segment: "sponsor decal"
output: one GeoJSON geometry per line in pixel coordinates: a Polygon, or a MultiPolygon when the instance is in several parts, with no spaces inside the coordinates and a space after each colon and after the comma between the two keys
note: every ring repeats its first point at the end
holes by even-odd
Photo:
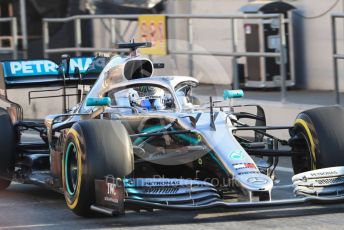
{"type": "Polygon", "coordinates": [[[334,171],[322,171],[324,172],[310,173],[310,176],[314,177],[327,176],[333,176],[338,174],[338,172],[334,171]]]}
{"type": "Polygon", "coordinates": [[[106,201],[112,202],[118,204],[119,202],[116,189],[117,188],[116,184],[112,183],[107,183],[107,195],[108,195],[110,196],[105,196],[104,199],[106,201]]]}
{"type": "Polygon", "coordinates": [[[243,175],[256,174],[260,174],[260,172],[258,171],[248,171],[244,172],[239,172],[238,175],[243,175]]]}
{"type": "MultiPolygon", "coordinates": [[[[58,65],[52,61],[48,60],[28,60],[30,61],[24,60],[26,61],[7,61],[3,62],[4,66],[5,77],[18,77],[46,75],[46,76],[53,75],[58,75],[58,65]]],[[[93,61],[94,57],[80,57],[76,58],[70,58],[70,73],[74,73],[74,72],[77,67],[81,73],[85,73],[90,67],[96,70],[96,66],[90,66],[93,61]]],[[[104,63],[93,63],[94,65],[98,65],[100,64],[104,65],[104,63]]]]}
{"type": "Polygon", "coordinates": [[[247,163],[246,165],[245,163],[245,168],[256,168],[255,164],[251,163],[247,163]]]}
{"type": "Polygon", "coordinates": [[[179,188],[175,187],[171,187],[173,188],[150,188],[144,189],[144,193],[149,194],[177,194],[179,190],[179,188]]]}
{"type": "Polygon", "coordinates": [[[119,213],[123,213],[124,211],[124,196],[125,198],[124,190],[124,186],[122,180],[119,178],[114,178],[111,182],[107,177],[106,180],[95,180],[96,203],[98,205],[112,209],[119,213]]]}
{"type": "Polygon", "coordinates": [[[243,151],[241,150],[234,150],[227,156],[231,159],[236,160],[243,160],[245,157],[245,155],[243,151]]]}
{"type": "Polygon", "coordinates": [[[115,188],[116,190],[116,184],[112,183],[107,183],[107,191],[108,195],[116,195],[117,194],[115,188]]]}
{"type": "Polygon", "coordinates": [[[116,198],[110,197],[104,197],[104,201],[112,202],[113,203],[118,204],[119,202],[120,201],[116,198]]]}
{"type": "Polygon", "coordinates": [[[144,182],[144,186],[175,186],[180,185],[180,181],[176,181],[178,180],[174,181],[146,181],[144,182]]]}
{"type": "Polygon", "coordinates": [[[251,184],[260,185],[266,184],[268,181],[267,179],[260,177],[251,177],[247,179],[247,182],[251,184]]]}
{"type": "Polygon", "coordinates": [[[238,169],[242,169],[245,168],[245,164],[241,163],[243,164],[234,164],[233,167],[238,170],[238,169]]]}
{"type": "Polygon", "coordinates": [[[236,164],[233,164],[233,166],[236,170],[245,169],[256,169],[256,166],[252,163],[240,163],[236,164]]]}
{"type": "Polygon", "coordinates": [[[49,60],[34,60],[32,61],[17,61],[5,62],[5,68],[6,76],[24,76],[41,75],[39,74],[46,75],[56,75],[58,74],[57,69],[58,66],[53,62],[49,60]]]}

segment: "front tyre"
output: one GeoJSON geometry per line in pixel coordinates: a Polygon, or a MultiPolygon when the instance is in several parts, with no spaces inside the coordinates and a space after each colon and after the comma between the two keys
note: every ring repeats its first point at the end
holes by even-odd
{"type": "Polygon", "coordinates": [[[295,174],[307,171],[329,167],[340,166],[344,166],[344,108],[339,106],[333,106],[331,107],[322,107],[308,110],[299,114],[295,122],[294,127],[291,132],[291,138],[293,149],[297,152],[305,152],[306,154],[291,157],[295,174]]]}
{"type": "Polygon", "coordinates": [[[65,198],[67,206],[76,214],[82,216],[91,216],[90,206],[95,203],[95,179],[104,179],[105,176],[112,175],[116,178],[122,178],[130,174],[133,170],[133,151],[131,141],[127,131],[120,121],[100,120],[88,120],[76,123],[69,131],[67,135],[62,162],[62,179],[65,198]]]}

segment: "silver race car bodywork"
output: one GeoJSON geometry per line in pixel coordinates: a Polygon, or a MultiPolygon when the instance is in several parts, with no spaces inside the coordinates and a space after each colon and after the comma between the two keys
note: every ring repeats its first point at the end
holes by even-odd
{"type": "MultiPolygon", "coordinates": [[[[211,154],[213,159],[224,172],[228,181],[227,189],[232,188],[241,194],[240,198],[236,197],[225,201],[215,186],[210,181],[160,178],[139,178],[127,179],[123,182],[126,193],[125,203],[149,207],[179,209],[189,210],[216,207],[241,207],[278,205],[300,203],[311,201],[333,201],[342,200],[341,196],[324,197],[320,196],[307,196],[301,195],[302,192],[307,193],[307,189],[301,186],[295,186],[295,198],[275,200],[271,196],[274,183],[272,178],[262,172],[250,155],[238,141],[234,134],[238,128],[232,121],[238,119],[232,110],[225,111],[220,108],[211,108],[183,103],[185,98],[177,97],[178,85],[198,85],[198,81],[192,77],[180,76],[153,76],[131,80],[127,80],[123,70],[128,61],[151,61],[139,57],[131,58],[123,58],[118,56],[113,58],[104,69],[99,79],[85,99],[96,97],[100,98],[107,96],[108,92],[140,85],[158,86],[168,90],[176,103],[174,109],[169,109],[150,111],[141,110],[137,112],[127,108],[106,108],[103,112],[111,114],[111,118],[126,122],[134,120],[141,121],[157,118],[165,123],[170,124],[177,121],[179,130],[187,131],[201,137],[201,141],[197,143],[199,151],[194,152],[190,151],[183,154],[174,153],[156,157],[147,157],[136,154],[144,160],[155,164],[170,165],[187,164],[207,154],[211,154]],[[108,84],[107,74],[113,67],[117,70],[111,76],[113,84],[108,84]]],[[[80,108],[79,113],[92,111],[97,107],[88,107],[85,102],[80,108]]],[[[332,187],[330,191],[340,191],[332,187]]],[[[341,180],[339,187],[344,188],[341,180]]],[[[94,210],[103,210],[93,206],[94,210]]],[[[325,173],[330,169],[322,169],[325,173]]]]}
{"type": "MultiPolygon", "coordinates": [[[[183,76],[152,76],[147,78],[132,80],[127,80],[124,76],[123,71],[125,63],[129,61],[146,61],[151,62],[147,59],[139,58],[123,58],[118,56],[111,59],[100,75],[99,79],[89,93],[85,101],[96,96],[100,98],[105,96],[110,91],[116,91],[116,89],[128,88],[134,85],[148,85],[159,86],[169,90],[176,104],[175,109],[171,110],[151,111],[141,111],[138,115],[137,113],[116,115],[116,119],[126,121],[134,119],[144,120],[151,118],[157,118],[171,122],[177,120],[181,130],[187,130],[202,137],[202,144],[208,152],[213,152],[214,156],[235,184],[250,194],[253,192],[266,192],[270,194],[273,186],[273,181],[267,176],[261,173],[255,163],[242,146],[237,141],[233,134],[236,128],[233,125],[230,118],[230,113],[223,112],[218,109],[213,112],[217,114],[214,120],[214,128],[210,123],[212,114],[194,106],[190,105],[186,108],[176,94],[176,86],[184,83],[186,85],[191,84],[198,85],[198,81],[195,78],[183,76]],[[106,74],[111,69],[118,74],[111,75],[112,80],[116,84],[104,84],[110,76],[106,74]],[[198,118],[194,125],[189,117],[198,118]],[[119,71],[114,71],[115,67],[119,71]]],[[[79,112],[85,112],[94,109],[88,106],[84,103],[79,112]]],[[[147,159],[151,161],[164,164],[162,160],[147,159]]],[[[111,108],[104,111],[111,113],[111,108]]],[[[207,154],[204,150],[202,154],[207,154]]]]}
{"type": "MultiPolygon", "coordinates": [[[[19,144],[23,158],[16,163],[17,170],[10,178],[14,181],[37,184],[67,193],[64,176],[69,168],[63,168],[69,158],[65,158],[69,132],[79,122],[90,120],[108,120],[119,121],[128,133],[120,133],[124,139],[129,138],[133,151],[134,165],[131,173],[121,177],[107,174],[95,179],[95,201],[90,208],[95,211],[110,214],[122,213],[126,207],[137,209],[144,208],[164,208],[188,210],[221,207],[233,208],[238,207],[254,207],[314,202],[335,202],[344,200],[342,194],[344,186],[342,167],[326,168],[295,175],[292,179],[294,185],[286,186],[289,196],[276,199],[274,195],[274,189],[279,189],[274,174],[279,157],[306,156],[306,148],[298,148],[301,139],[296,135],[292,135],[291,140],[282,140],[270,134],[268,130],[287,129],[293,133],[294,126],[267,126],[264,111],[259,105],[233,105],[232,99],[243,96],[241,91],[224,91],[224,101],[214,101],[211,96],[208,102],[200,103],[192,93],[192,89],[198,86],[199,82],[195,78],[184,76],[154,76],[154,63],[148,59],[137,56],[135,51],[128,56],[113,56],[97,77],[96,81],[84,99],[67,113],[46,116],[43,124],[37,125],[23,121],[16,124],[17,133],[21,133],[24,128],[37,130],[46,145],[47,154],[32,154],[32,149],[38,146],[19,144]],[[31,167],[43,159],[50,159],[44,164],[45,172],[31,167]],[[257,114],[237,111],[249,107],[256,108],[257,114]],[[254,125],[241,121],[244,119],[254,121],[254,125]]],[[[72,177],[71,184],[76,190],[78,181],[74,183],[72,177]]],[[[88,144],[80,141],[82,150],[88,144]]],[[[100,137],[111,140],[111,136],[100,137]]],[[[78,170],[78,165],[71,165],[78,170]]],[[[70,77],[70,81],[78,80],[70,77]]],[[[73,192],[67,191],[71,197],[73,192]]]]}

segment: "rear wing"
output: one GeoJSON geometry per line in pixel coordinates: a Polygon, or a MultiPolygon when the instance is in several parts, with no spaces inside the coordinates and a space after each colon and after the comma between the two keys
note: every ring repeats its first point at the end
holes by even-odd
{"type": "Polygon", "coordinates": [[[41,89],[34,91],[30,91],[28,95],[29,100],[34,99],[56,97],[63,97],[63,109],[65,113],[67,110],[67,97],[72,96],[80,96],[84,95],[84,90],[85,85],[93,85],[98,78],[99,75],[107,63],[109,58],[99,56],[97,57],[82,57],[64,58],[61,64],[59,65],[52,61],[47,59],[33,60],[13,60],[0,62],[0,99],[11,104],[10,113],[13,121],[19,120],[23,119],[23,112],[22,108],[19,104],[9,100],[7,96],[7,89],[26,88],[56,86],[60,86],[60,89],[50,90],[41,89]],[[30,93],[59,91],[62,90],[62,94],[55,96],[48,96],[32,97],[30,93]],[[66,88],[76,88],[80,94],[66,94],[66,88]],[[79,90],[79,86],[82,86],[82,90],[79,90]]]}
{"type": "Polygon", "coordinates": [[[52,61],[47,59],[35,60],[18,60],[4,61],[0,62],[0,97],[7,98],[6,90],[12,88],[54,86],[62,86],[82,84],[91,85],[95,82],[108,60],[106,57],[73,57],[66,62],[59,65],[52,61]]]}

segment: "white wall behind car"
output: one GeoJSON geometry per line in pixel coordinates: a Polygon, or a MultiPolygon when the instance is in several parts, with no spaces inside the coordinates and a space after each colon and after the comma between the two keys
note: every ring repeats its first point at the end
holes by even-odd
{"type": "MultiPolygon", "coordinates": [[[[344,0],[287,0],[285,1],[293,5],[298,9],[294,15],[294,30],[296,35],[295,42],[295,47],[297,56],[295,56],[297,85],[303,88],[321,90],[333,90],[334,86],[333,77],[333,66],[331,54],[332,47],[331,32],[331,25],[330,14],[337,12],[344,12],[344,0]]],[[[227,20],[205,20],[197,19],[193,21],[193,49],[207,51],[221,51],[230,52],[232,36],[230,32],[230,22],[227,20]]],[[[235,14],[239,12],[240,7],[247,4],[250,0],[191,0],[191,5],[189,0],[167,0],[167,6],[166,13],[175,14],[191,13],[218,14],[235,14]]],[[[193,60],[194,64],[193,75],[195,77],[204,83],[228,84],[232,83],[232,75],[231,58],[225,57],[194,56],[193,60]]],[[[177,20],[171,20],[168,25],[169,35],[169,47],[173,50],[188,50],[187,39],[187,31],[186,20],[181,19],[177,20]]],[[[162,73],[159,69],[156,73],[184,75],[189,75],[189,63],[187,55],[170,55],[166,56],[155,56],[154,60],[158,62],[161,61],[166,63],[166,68],[162,73]]],[[[103,23],[97,22],[95,28],[95,47],[113,46],[111,45],[109,34],[104,32],[103,23]]],[[[338,31],[337,42],[339,50],[344,53],[344,20],[338,20],[337,27],[338,31]]],[[[244,52],[244,39],[243,22],[239,20],[237,25],[238,31],[239,50],[244,52]]],[[[341,60],[339,65],[340,87],[344,92],[344,60],[341,60]]],[[[116,28],[121,31],[125,30],[127,23],[126,21],[116,24],[116,28]]],[[[245,63],[245,58],[240,58],[239,63],[245,63]]],[[[132,37],[127,36],[123,39],[127,41],[132,37]]]]}
{"type": "MultiPolygon", "coordinates": [[[[293,4],[298,10],[295,16],[297,34],[300,34],[296,39],[296,48],[301,55],[297,57],[298,67],[296,75],[299,86],[309,89],[330,90],[334,89],[333,76],[333,66],[331,54],[332,45],[331,42],[331,22],[330,17],[331,13],[344,11],[344,0],[295,0],[286,2],[293,4]]],[[[231,51],[231,43],[230,26],[229,22],[204,20],[195,20],[193,33],[194,41],[194,46],[202,48],[211,51],[216,50],[231,51]]],[[[193,59],[195,63],[194,69],[195,77],[200,78],[202,82],[224,84],[232,83],[231,72],[230,58],[217,58],[197,57],[193,59]],[[203,69],[210,65],[215,59],[222,68],[212,73],[208,76],[209,71],[204,72],[203,69]]],[[[191,9],[192,13],[220,14],[229,13],[238,13],[239,8],[249,2],[248,0],[193,0],[191,4],[191,9]]],[[[189,9],[189,0],[169,0],[167,9],[168,13],[188,13],[189,9]]],[[[338,34],[337,39],[339,49],[344,53],[343,31],[344,27],[344,19],[337,24],[338,34]]],[[[179,25],[175,32],[175,36],[181,40],[186,40],[186,26],[179,25]]],[[[340,65],[340,85],[341,91],[344,91],[344,59],[340,65]]],[[[187,67],[185,60],[181,59],[178,71],[188,73],[187,67]]],[[[239,30],[239,41],[240,49],[243,50],[243,33],[239,30]]],[[[237,27],[241,28],[240,22],[237,27]]]]}

